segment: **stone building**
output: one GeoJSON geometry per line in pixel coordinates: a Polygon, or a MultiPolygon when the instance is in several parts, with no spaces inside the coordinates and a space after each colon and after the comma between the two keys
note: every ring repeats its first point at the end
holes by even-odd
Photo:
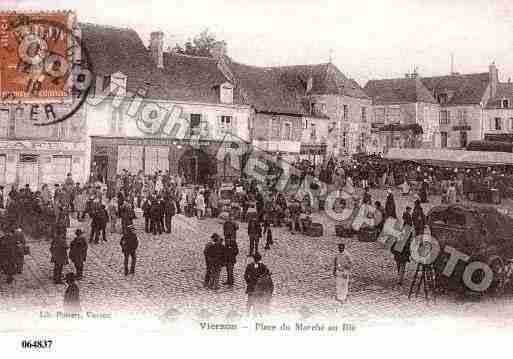
{"type": "Polygon", "coordinates": [[[370,80],[364,87],[365,92],[373,99],[373,138],[372,143],[374,152],[385,152],[390,148],[398,148],[411,146],[412,142],[421,147],[436,147],[436,136],[439,132],[438,119],[440,107],[431,93],[423,84],[417,75],[413,74],[403,78],[396,79],[370,80]],[[422,136],[420,141],[412,141],[410,130],[417,123],[422,129],[422,136]]]}
{"type": "Polygon", "coordinates": [[[158,171],[169,172],[174,175],[183,174],[190,183],[204,183],[214,176],[222,180],[229,180],[239,176],[240,164],[234,167],[231,161],[241,161],[241,148],[249,142],[248,122],[250,114],[250,107],[241,103],[234,94],[234,85],[221,71],[216,58],[195,57],[168,53],[163,50],[163,32],[151,33],[150,50],[146,48],[136,32],[132,30],[87,24],[82,24],[83,37],[93,62],[93,67],[96,74],[95,94],[88,100],[87,115],[91,170],[91,175],[103,181],[110,182],[125,169],[132,173],[153,174],[158,171]]]}
{"type": "Polygon", "coordinates": [[[346,153],[354,153],[365,148],[366,141],[369,137],[371,115],[368,111],[372,102],[355,81],[347,78],[332,64],[305,65],[274,67],[259,67],[240,64],[225,57],[225,63],[235,79],[236,89],[253,108],[253,115],[250,121],[251,135],[255,146],[267,151],[284,153],[290,157],[308,158],[319,163],[324,157],[346,153]]]}
{"type": "Polygon", "coordinates": [[[498,73],[497,67],[493,63],[489,68],[489,72],[470,74],[463,74],[453,73],[447,76],[421,77],[416,73],[407,75],[405,79],[371,80],[365,87],[368,94],[373,97],[375,117],[378,124],[389,121],[419,124],[423,130],[423,146],[432,146],[438,148],[465,148],[470,141],[482,139],[484,135],[485,115],[485,107],[490,97],[494,97],[497,93],[498,73]],[[438,110],[438,116],[434,115],[438,110]]]}
{"type": "Polygon", "coordinates": [[[485,112],[485,121],[483,126],[484,140],[502,141],[509,142],[513,142],[513,83],[509,82],[497,83],[497,89],[495,96],[491,97],[486,105],[485,112]]]}

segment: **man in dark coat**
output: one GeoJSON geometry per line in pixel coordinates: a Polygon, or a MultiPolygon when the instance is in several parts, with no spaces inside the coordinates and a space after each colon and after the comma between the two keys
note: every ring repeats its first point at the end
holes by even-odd
{"type": "Polygon", "coordinates": [[[136,252],[139,244],[137,236],[135,232],[132,224],[127,226],[125,233],[121,236],[120,244],[124,257],[124,270],[125,276],[129,274],[135,274],[136,256],[136,252]],[[131,261],[130,272],[128,266],[128,262],[130,256],[131,257],[131,261]]]}
{"type": "Polygon", "coordinates": [[[220,270],[225,264],[225,249],[221,239],[218,235],[216,236],[213,235],[212,244],[205,249],[205,255],[207,263],[209,263],[210,267],[210,271],[209,280],[207,285],[209,289],[218,290],[219,288],[220,270]]]}
{"type": "Polygon", "coordinates": [[[129,200],[125,200],[120,208],[119,215],[120,216],[122,225],[123,233],[127,230],[127,227],[133,223],[133,219],[135,219],[136,218],[135,213],[132,207],[128,201],[129,200]]]}
{"type": "Polygon", "coordinates": [[[206,268],[203,286],[205,288],[209,288],[210,286],[213,269],[212,271],[212,265],[210,253],[210,249],[214,244],[216,240],[219,240],[219,235],[215,232],[211,237],[211,241],[207,242],[204,248],[203,254],[204,254],[206,268]]]}
{"type": "Polygon", "coordinates": [[[23,271],[24,260],[26,243],[25,237],[21,228],[17,228],[14,233],[13,235],[13,239],[15,243],[15,256],[14,261],[15,259],[16,272],[20,275],[23,271]]]}
{"type": "Polygon", "coordinates": [[[90,242],[94,241],[98,245],[100,238],[100,233],[104,241],[107,241],[106,236],[106,227],[109,220],[109,216],[103,203],[93,214],[92,218],[91,227],[91,235],[90,242]]]}
{"type": "Polygon", "coordinates": [[[164,229],[167,233],[171,233],[172,229],[172,219],[173,217],[176,213],[175,201],[174,200],[171,196],[167,195],[164,200],[163,202],[164,224],[164,229]]]}
{"type": "Polygon", "coordinates": [[[154,234],[152,235],[162,234],[161,220],[162,212],[162,207],[160,203],[157,199],[154,199],[151,204],[150,209],[150,232],[154,234]]]}
{"type": "Polygon", "coordinates": [[[225,262],[227,270],[227,280],[224,284],[229,286],[233,286],[234,282],[234,273],[233,275],[234,266],[236,262],[236,258],[239,252],[238,246],[236,240],[232,239],[225,238],[225,244],[224,248],[225,252],[225,262]]]}
{"type": "Polygon", "coordinates": [[[238,224],[233,221],[232,216],[229,216],[229,217],[225,222],[223,225],[223,230],[224,236],[226,241],[231,240],[236,240],[236,234],[239,228],[238,224]]]}
{"type": "Polygon", "coordinates": [[[396,209],[395,202],[392,191],[390,190],[389,189],[387,196],[385,204],[385,220],[389,218],[395,218],[397,219],[396,209]]]}
{"type": "Polygon", "coordinates": [[[143,212],[143,216],[145,220],[145,232],[148,233],[150,232],[150,212],[151,202],[149,198],[145,198],[142,203],[141,208],[143,212]]]}
{"type": "Polygon", "coordinates": [[[55,284],[64,284],[62,280],[62,273],[64,265],[69,263],[68,258],[67,249],[68,251],[68,246],[66,242],[65,237],[55,237],[52,242],[50,247],[51,257],[51,262],[54,263],[53,278],[55,284]]]}
{"type": "Polygon", "coordinates": [[[416,199],[414,207],[412,217],[413,226],[415,230],[415,234],[416,236],[421,235],[424,233],[424,229],[426,225],[426,219],[419,199],[416,199]]]}
{"type": "Polygon", "coordinates": [[[77,229],[75,232],[76,237],[72,241],[70,244],[69,257],[73,263],[75,267],[76,271],[76,279],[78,280],[82,279],[83,275],[83,269],[85,260],[86,261],[88,245],[86,240],[83,235],[83,231],[81,229],[77,229]]]}
{"type": "Polygon", "coordinates": [[[260,239],[262,235],[262,231],[260,223],[257,218],[253,217],[251,217],[248,223],[248,234],[250,242],[250,248],[249,252],[248,257],[250,257],[259,252],[259,239],[260,239]]]}
{"type": "Polygon", "coordinates": [[[253,257],[253,262],[247,265],[246,270],[245,268],[244,278],[247,285],[246,293],[248,294],[247,308],[247,312],[249,315],[251,308],[255,309],[258,304],[258,299],[255,295],[255,289],[257,282],[259,278],[265,275],[270,275],[270,271],[261,261],[261,255],[257,252],[253,257]]]}
{"type": "Polygon", "coordinates": [[[7,234],[0,238],[0,264],[1,268],[7,277],[7,283],[9,284],[13,282],[14,275],[16,272],[16,265],[15,261],[16,251],[16,246],[15,241],[12,234],[7,234]]]}

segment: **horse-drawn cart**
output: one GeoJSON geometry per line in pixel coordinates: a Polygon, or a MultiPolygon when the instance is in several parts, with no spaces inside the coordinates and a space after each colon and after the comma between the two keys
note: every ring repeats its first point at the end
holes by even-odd
{"type": "MultiPolygon", "coordinates": [[[[474,290],[468,284],[469,279],[475,284],[484,283],[486,273],[482,269],[474,271],[471,277],[464,278],[465,271],[470,264],[477,262],[488,266],[491,270],[491,281],[483,290],[487,292],[499,292],[511,288],[511,274],[513,254],[513,218],[501,213],[495,207],[481,206],[441,205],[431,209],[428,214],[428,225],[431,232],[431,236],[435,238],[440,247],[440,253],[433,264],[439,280],[438,284],[444,286],[465,285],[466,289],[474,290]],[[451,254],[455,250],[462,253],[467,260],[458,260],[452,273],[446,273],[452,264],[448,262],[451,254]]],[[[473,268],[480,267],[475,263],[473,268]]]]}

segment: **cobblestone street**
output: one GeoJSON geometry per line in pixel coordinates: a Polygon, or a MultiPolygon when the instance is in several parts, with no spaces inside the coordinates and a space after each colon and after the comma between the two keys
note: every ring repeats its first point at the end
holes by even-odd
{"type": "MultiPolygon", "coordinates": [[[[409,263],[406,283],[399,287],[392,254],[378,243],[363,243],[353,239],[340,239],[335,236],[333,224],[326,216],[318,213],[313,216],[324,224],[325,235],[319,239],[298,235],[290,235],[284,228],[274,228],[275,243],[270,251],[263,251],[263,243],[259,243],[264,263],[272,270],[275,286],[272,313],[281,317],[300,317],[302,313],[317,318],[342,319],[370,326],[385,321],[402,321],[438,318],[458,318],[459,323],[487,318],[487,325],[505,326],[513,317],[513,306],[508,298],[485,299],[478,302],[461,302],[448,295],[438,297],[436,303],[427,303],[423,296],[408,301],[408,292],[415,267],[409,263]],[[334,281],[331,275],[333,257],[337,244],[343,240],[354,259],[351,290],[348,302],[342,305],[334,300],[334,281]]],[[[136,227],[140,242],[136,274],[124,277],[119,234],[108,234],[108,242],[97,245],[90,245],[83,280],[79,282],[83,311],[107,312],[119,315],[138,315],[158,317],[173,308],[188,318],[225,318],[235,312],[241,314],[245,311],[246,295],[242,275],[247,261],[248,246],[247,225],[241,224],[237,239],[240,251],[235,269],[237,283],[233,288],[223,287],[215,293],[202,287],[204,271],[203,247],[214,231],[222,234],[222,227],[217,219],[200,220],[179,215],[175,217],[173,233],[155,236],[144,233],[142,218],[137,218],[136,227]]],[[[4,275],[0,277],[0,303],[2,315],[33,316],[41,310],[55,311],[61,309],[64,286],[55,286],[51,280],[52,266],[50,262],[49,242],[34,242],[30,242],[31,254],[27,256],[24,273],[15,277],[15,282],[7,286],[4,275]]],[[[396,193],[397,210],[399,215],[412,198],[403,198],[396,193]]],[[[384,201],[384,193],[374,192],[373,199],[384,201]]],[[[78,222],[74,222],[68,233],[72,233],[78,222]]],[[[80,223],[82,227],[89,233],[86,223],[80,223]]],[[[68,264],[63,273],[73,269],[68,264]]],[[[436,198],[429,206],[439,202],[436,198]]],[[[225,279],[224,269],[221,280],[225,279]]]]}

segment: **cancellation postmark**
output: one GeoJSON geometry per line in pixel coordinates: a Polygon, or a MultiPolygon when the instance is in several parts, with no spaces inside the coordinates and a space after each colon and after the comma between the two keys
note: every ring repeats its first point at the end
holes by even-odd
{"type": "Polygon", "coordinates": [[[0,13],[0,103],[26,105],[30,107],[31,118],[34,125],[39,126],[54,124],[65,120],[73,116],[84,103],[93,83],[93,74],[90,61],[86,49],[82,46],[81,35],[74,13],[69,11],[45,12],[22,13],[10,12],[0,13]],[[58,103],[59,112],[55,107],[58,103]]]}

